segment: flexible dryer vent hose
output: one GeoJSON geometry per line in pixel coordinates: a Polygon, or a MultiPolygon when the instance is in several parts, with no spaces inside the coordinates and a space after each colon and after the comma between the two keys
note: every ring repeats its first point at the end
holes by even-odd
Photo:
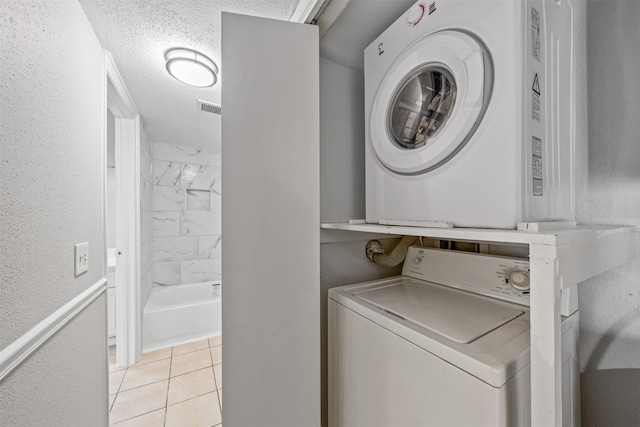
{"type": "Polygon", "coordinates": [[[418,237],[410,236],[404,236],[400,242],[396,246],[390,254],[378,253],[373,253],[370,258],[375,263],[385,267],[393,267],[398,265],[403,262],[406,256],[408,247],[416,243],[418,237]]]}

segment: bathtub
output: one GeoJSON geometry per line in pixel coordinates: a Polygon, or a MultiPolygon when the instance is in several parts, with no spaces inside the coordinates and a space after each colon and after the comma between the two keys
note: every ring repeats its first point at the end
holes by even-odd
{"type": "Polygon", "coordinates": [[[221,335],[221,299],[219,282],[203,282],[199,283],[160,287],[154,287],[143,312],[143,353],[148,352],[197,340],[221,335]]]}

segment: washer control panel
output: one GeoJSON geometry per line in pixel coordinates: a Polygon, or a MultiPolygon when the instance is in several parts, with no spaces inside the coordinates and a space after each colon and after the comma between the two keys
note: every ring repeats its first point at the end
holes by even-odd
{"type": "Polygon", "coordinates": [[[414,246],[409,248],[403,268],[403,275],[444,285],[524,305],[529,306],[529,294],[530,288],[528,260],[503,257],[477,253],[453,251],[419,247],[414,246]]]}

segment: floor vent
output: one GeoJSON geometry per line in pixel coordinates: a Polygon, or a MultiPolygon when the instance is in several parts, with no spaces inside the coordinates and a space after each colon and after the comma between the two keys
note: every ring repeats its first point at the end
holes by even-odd
{"type": "Polygon", "coordinates": [[[216,114],[220,115],[221,113],[221,106],[204,101],[198,100],[197,102],[199,111],[216,114]]]}

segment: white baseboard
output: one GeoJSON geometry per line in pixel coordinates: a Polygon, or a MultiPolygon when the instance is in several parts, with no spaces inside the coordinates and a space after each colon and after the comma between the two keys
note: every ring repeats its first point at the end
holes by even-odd
{"type": "Polygon", "coordinates": [[[55,333],[63,327],[101,294],[106,291],[107,279],[103,278],[87,289],[39,323],[33,328],[0,352],[0,381],[32,354],[55,333]]]}

